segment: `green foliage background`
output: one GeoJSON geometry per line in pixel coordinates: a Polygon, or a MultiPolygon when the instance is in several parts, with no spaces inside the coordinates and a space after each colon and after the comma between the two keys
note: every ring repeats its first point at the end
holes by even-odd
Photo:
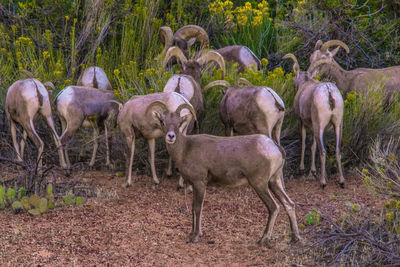
{"type": "MultiPolygon", "coordinates": [[[[154,60],[162,50],[162,45],[158,37],[159,26],[168,25],[174,31],[184,25],[195,24],[204,27],[209,34],[212,48],[236,44],[249,46],[258,57],[263,59],[263,69],[257,73],[249,70],[242,74],[237,74],[234,66],[229,64],[226,79],[233,84],[241,77],[245,77],[256,85],[264,85],[273,88],[284,100],[287,109],[282,136],[284,145],[298,139],[297,121],[291,109],[295,92],[292,81],[291,62],[282,62],[281,57],[286,53],[295,53],[303,70],[309,66],[308,59],[317,40],[340,39],[348,44],[351,52],[348,56],[342,52],[335,58],[345,68],[350,69],[361,66],[377,68],[400,64],[399,27],[400,4],[396,1],[338,0],[309,0],[305,1],[289,0],[249,1],[151,0],[34,0],[1,0],[0,5],[0,109],[3,110],[7,88],[15,81],[24,77],[18,70],[27,69],[42,81],[52,81],[57,88],[52,97],[68,85],[75,84],[79,75],[86,66],[100,65],[106,72],[119,99],[125,101],[134,95],[161,91],[168,78],[178,70],[161,71],[161,62],[154,60]]],[[[380,100],[386,99],[378,83],[369,92],[352,95],[346,103],[343,143],[343,161],[348,165],[358,163],[367,158],[369,143],[379,135],[389,135],[400,136],[400,131],[394,126],[400,118],[397,100],[387,108],[380,100]]],[[[218,116],[219,102],[222,96],[219,90],[214,89],[206,93],[207,107],[202,132],[222,135],[224,131],[218,116]]],[[[203,74],[202,86],[221,77],[219,70],[203,74]]],[[[327,134],[329,162],[334,170],[333,146],[329,144],[332,136],[327,134]]],[[[299,153],[296,145],[292,153],[296,158],[299,153]]]]}

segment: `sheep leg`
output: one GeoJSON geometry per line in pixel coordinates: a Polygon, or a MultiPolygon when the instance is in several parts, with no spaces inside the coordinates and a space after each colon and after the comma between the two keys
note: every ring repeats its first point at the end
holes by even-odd
{"type": "Polygon", "coordinates": [[[282,182],[283,178],[282,167],[272,178],[270,182],[270,187],[272,191],[276,197],[284,207],[288,215],[291,227],[292,233],[292,242],[296,242],[301,240],[299,233],[296,216],[295,211],[295,204],[289,197],[286,193],[284,189],[284,186],[282,182]]]}
{"type": "Polygon", "coordinates": [[[226,136],[233,136],[234,135],[233,128],[234,127],[225,126],[225,132],[226,136]]]}
{"type": "Polygon", "coordinates": [[[271,247],[269,243],[272,237],[272,233],[274,224],[276,219],[279,212],[279,205],[273,197],[271,192],[268,186],[268,182],[271,176],[269,173],[267,176],[267,180],[265,176],[260,176],[255,179],[249,179],[249,182],[263,202],[267,208],[269,213],[267,224],[263,234],[259,242],[260,245],[265,245],[271,247]]]}
{"type": "Polygon", "coordinates": [[[317,140],[315,136],[313,136],[313,142],[311,148],[311,166],[309,176],[315,176],[316,174],[316,173],[315,156],[317,144],[317,140]]]}
{"type": "Polygon", "coordinates": [[[283,118],[282,118],[278,120],[274,127],[272,131],[272,138],[276,143],[280,145],[280,140],[281,130],[283,122],[283,118]]]}
{"type": "Polygon", "coordinates": [[[22,125],[26,132],[27,132],[28,136],[33,142],[38,150],[37,159],[37,167],[39,171],[39,173],[42,166],[42,156],[44,148],[44,144],[43,142],[38,135],[36,131],[32,120],[29,120],[29,124],[27,123],[25,123],[22,125]]]}
{"type": "Polygon", "coordinates": [[[60,117],[62,125],[63,131],[63,132],[60,138],[61,143],[65,149],[64,151],[65,155],[65,157],[68,168],[72,167],[71,166],[68,154],[68,148],[65,148],[65,145],[70,141],[72,137],[82,124],[82,123],[84,119],[83,115],[79,117],[75,116],[74,118],[68,118],[68,122],[61,115],[60,117]]]}
{"type": "Polygon", "coordinates": [[[319,153],[321,164],[321,173],[320,184],[323,189],[326,185],[326,174],[325,170],[326,158],[326,153],[325,148],[323,142],[323,135],[324,127],[317,126],[315,130],[314,128],[314,138],[316,139],[319,151],[319,153]]]}
{"type": "Polygon", "coordinates": [[[52,135],[58,150],[60,164],[62,168],[67,168],[67,166],[64,155],[61,142],[59,137],[55,129],[54,121],[53,120],[51,116],[46,116],[46,121],[48,125],[51,130],[51,133],[52,135]]]}
{"type": "Polygon", "coordinates": [[[27,137],[28,135],[26,131],[24,129],[23,132],[23,136],[20,142],[20,155],[23,160],[24,155],[24,151],[27,137]]]}
{"type": "Polygon", "coordinates": [[[336,159],[339,173],[339,177],[340,179],[339,183],[342,188],[344,188],[344,179],[341,162],[340,146],[341,138],[342,127],[341,122],[340,124],[336,124],[334,125],[335,129],[336,139],[336,159]]]}
{"type": "Polygon", "coordinates": [[[305,126],[303,122],[300,122],[301,134],[301,152],[300,165],[299,169],[302,173],[303,172],[305,168],[304,167],[304,158],[305,150],[306,134],[306,130],[305,126]]]}
{"type": "Polygon", "coordinates": [[[98,143],[99,130],[98,126],[96,122],[91,121],[91,125],[93,129],[93,140],[94,142],[92,155],[91,160],[89,164],[90,167],[93,167],[95,163],[96,156],[99,144],[98,143]]]}
{"type": "Polygon", "coordinates": [[[106,121],[104,125],[105,129],[106,145],[106,166],[111,169],[114,169],[114,167],[110,160],[111,142],[111,136],[108,132],[109,126],[107,122],[106,121]]]}
{"type": "Polygon", "coordinates": [[[132,169],[134,156],[135,146],[135,137],[134,135],[132,136],[126,137],[126,140],[129,147],[130,144],[130,152],[131,153],[127,154],[127,161],[128,163],[128,158],[129,156],[128,174],[127,183],[126,185],[127,187],[132,185],[132,169]]]}
{"type": "Polygon", "coordinates": [[[20,150],[19,145],[17,140],[16,131],[16,126],[15,122],[11,119],[10,120],[10,127],[12,139],[13,140],[13,144],[17,154],[17,160],[18,162],[22,162],[23,160],[20,154],[20,150]]]}
{"type": "Polygon", "coordinates": [[[154,138],[152,139],[148,139],[149,153],[149,157],[151,169],[152,174],[154,183],[157,184],[160,182],[157,176],[155,166],[155,140],[154,138]]]}
{"type": "Polygon", "coordinates": [[[206,185],[202,182],[201,181],[193,183],[193,191],[192,212],[192,230],[189,236],[189,242],[194,243],[198,242],[199,241],[199,237],[202,236],[201,223],[202,211],[204,200],[206,189],[206,185]]]}
{"type": "Polygon", "coordinates": [[[168,167],[166,173],[166,174],[169,178],[172,174],[172,157],[169,155],[168,163],[168,167]]]}

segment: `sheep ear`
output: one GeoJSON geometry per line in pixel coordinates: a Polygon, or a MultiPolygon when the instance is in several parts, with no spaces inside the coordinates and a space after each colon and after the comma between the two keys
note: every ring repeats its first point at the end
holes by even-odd
{"type": "Polygon", "coordinates": [[[332,58],[333,57],[338,53],[338,52],[341,47],[339,46],[338,45],[335,49],[330,52],[332,58]]]}
{"type": "Polygon", "coordinates": [[[193,45],[196,41],[196,38],[194,37],[192,38],[190,38],[187,42],[187,46],[189,47],[193,45]]]}

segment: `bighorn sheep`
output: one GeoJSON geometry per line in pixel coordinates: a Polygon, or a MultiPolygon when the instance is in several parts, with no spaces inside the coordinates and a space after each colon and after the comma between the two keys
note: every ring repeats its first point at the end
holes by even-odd
{"type": "Polygon", "coordinates": [[[377,80],[384,78],[385,84],[383,89],[391,93],[396,91],[400,91],[400,66],[394,66],[381,69],[359,68],[348,71],[344,70],[333,58],[337,53],[341,46],[349,54],[349,49],[347,45],[338,40],[332,40],[324,43],[320,40],[316,44],[313,53],[310,58],[310,67],[309,72],[315,75],[318,73],[326,75],[327,74],[334,80],[338,87],[345,93],[353,90],[358,91],[368,88],[368,85],[377,80]],[[330,51],[328,49],[333,46],[337,46],[334,50],[330,51]]]}
{"type": "Polygon", "coordinates": [[[38,79],[30,79],[18,80],[9,87],[6,98],[5,110],[9,123],[14,147],[17,153],[18,161],[22,162],[26,140],[28,136],[33,142],[38,150],[37,158],[38,168],[40,169],[42,165],[42,155],[44,148],[44,144],[37,133],[34,126],[34,120],[39,113],[44,117],[58,149],[60,165],[64,168],[67,167],[62,149],[60,139],[55,129],[49,98],[49,95],[45,87],[45,85],[51,85],[47,82],[44,86],[38,79]],[[16,133],[16,123],[20,124],[23,128],[23,137],[19,146],[16,133]]]}
{"type": "MultiPolygon", "coordinates": [[[[118,117],[118,124],[121,131],[124,135],[130,152],[126,156],[127,178],[127,186],[131,186],[132,180],[132,168],[135,146],[135,142],[136,138],[143,138],[147,140],[149,147],[149,158],[153,179],[157,185],[159,182],[154,164],[155,144],[155,139],[163,136],[162,127],[158,119],[151,115],[146,114],[146,110],[151,103],[157,100],[162,101],[166,104],[169,111],[174,112],[176,111],[178,106],[182,104],[187,104],[191,106],[187,99],[178,93],[172,92],[165,92],[161,93],[158,93],[140,96],[135,96],[125,103],[120,110],[118,117]]],[[[186,133],[188,124],[192,121],[188,119],[185,124],[180,127],[180,131],[186,133]]],[[[181,115],[191,117],[190,113],[186,110],[182,110],[181,115]]],[[[171,159],[169,163],[171,165],[171,159]]]]}
{"type": "Polygon", "coordinates": [[[106,90],[112,90],[112,87],[108,79],[106,74],[103,69],[97,66],[91,66],[84,71],[79,78],[77,84],[79,86],[91,87],[106,90]]]}
{"type": "Polygon", "coordinates": [[[294,61],[293,70],[295,75],[294,82],[297,92],[294,101],[294,111],[300,120],[302,144],[301,150],[300,169],[302,172],[304,169],[304,159],[306,132],[306,127],[313,131],[313,143],[311,148],[312,152],[311,173],[316,173],[315,158],[316,145],[318,144],[319,153],[321,162],[321,174],[320,183],[323,188],[326,186],[325,161],[326,155],[323,139],[324,129],[331,124],[334,128],[336,137],[336,159],[339,172],[340,184],[344,188],[344,179],[342,171],[340,149],[340,141],[342,133],[342,126],[344,107],[343,99],[338,88],[332,83],[322,83],[312,78],[308,72],[301,72],[296,57],[292,54],[287,54],[282,59],[290,59],[294,61]]]}
{"type": "MultiPolygon", "coordinates": [[[[280,140],[281,127],[283,122],[285,108],[282,100],[271,88],[259,86],[253,86],[248,83],[245,87],[231,86],[227,81],[220,80],[209,83],[204,89],[204,92],[210,88],[216,86],[222,86],[228,88],[225,90],[221,90],[224,96],[221,101],[219,111],[220,117],[225,127],[226,136],[233,136],[234,131],[240,135],[255,134],[264,134],[273,139],[279,144],[280,140]]],[[[240,80],[241,84],[246,81],[240,80]]]]}
{"type": "Polygon", "coordinates": [[[181,74],[173,75],[167,82],[163,90],[165,92],[176,92],[182,94],[193,106],[199,119],[202,117],[205,106],[204,96],[202,93],[200,85],[200,81],[202,73],[201,68],[202,66],[211,61],[215,61],[222,70],[222,78],[224,78],[225,70],[225,63],[223,57],[218,53],[212,50],[209,51],[203,54],[196,60],[188,60],[183,53],[182,50],[177,47],[170,47],[168,50],[163,62],[163,70],[171,58],[176,57],[180,64],[181,74]]]}
{"type": "MultiPolygon", "coordinates": [[[[109,90],[102,90],[90,87],[76,86],[67,86],[56,96],[55,103],[61,122],[62,128],[62,134],[60,138],[63,145],[65,145],[80,127],[93,127],[93,139],[94,143],[92,156],[89,165],[91,168],[94,164],[98,147],[98,136],[101,128],[104,126],[106,138],[106,164],[109,168],[113,168],[110,159],[110,140],[111,136],[109,132],[115,127],[118,110],[116,105],[111,102],[115,100],[115,96],[113,92],[109,90]]],[[[69,169],[71,166],[67,150],[65,150],[65,155],[68,167],[69,169]]]]}
{"type": "MultiPolygon", "coordinates": [[[[188,53],[188,48],[196,42],[196,38],[200,41],[202,45],[202,49],[206,48],[209,44],[209,38],[207,33],[202,27],[195,25],[188,25],[178,29],[174,35],[170,27],[166,26],[161,27],[159,31],[159,35],[162,42],[164,46],[163,52],[159,55],[159,59],[167,52],[170,47],[175,46],[179,47],[182,51],[186,58],[189,58],[188,53]],[[186,39],[193,36],[195,37],[186,41],[186,39]]],[[[261,62],[257,56],[246,46],[235,45],[233,46],[228,46],[221,48],[215,51],[221,54],[225,61],[232,61],[238,64],[238,71],[243,72],[245,67],[254,68],[260,71],[261,67],[261,62]]]]}
{"type": "Polygon", "coordinates": [[[202,234],[201,225],[201,217],[207,182],[211,180],[228,185],[241,185],[248,182],[255,190],[266,206],[269,212],[267,225],[260,241],[261,245],[268,245],[271,238],[274,224],[279,211],[279,206],[273,195],[282,203],[289,217],[292,233],[292,240],[296,241],[300,239],[295,212],[295,205],[285,192],[281,177],[283,175],[282,170],[285,160],[285,153],[282,147],[278,145],[272,140],[264,135],[257,134],[253,135],[229,137],[220,137],[203,134],[199,135],[184,135],[179,130],[182,124],[187,123],[188,116],[180,117],[179,110],[188,109],[196,120],[195,110],[190,105],[182,104],[173,112],[169,111],[165,103],[161,101],[154,101],[147,108],[146,113],[151,113],[153,117],[158,119],[164,135],[168,151],[172,157],[184,179],[193,186],[192,223],[192,230],[189,236],[189,242],[197,242],[202,234]],[[161,112],[154,110],[154,106],[161,107],[161,112]]]}

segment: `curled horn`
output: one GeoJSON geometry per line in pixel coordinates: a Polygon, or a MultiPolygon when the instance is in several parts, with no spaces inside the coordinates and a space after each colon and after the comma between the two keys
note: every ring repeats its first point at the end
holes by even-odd
{"type": "Polygon", "coordinates": [[[159,34],[160,39],[164,46],[163,50],[157,58],[158,59],[160,59],[166,53],[169,48],[173,46],[173,33],[170,27],[166,26],[162,26],[164,27],[160,27],[159,34]]]}
{"type": "Polygon", "coordinates": [[[291,59],[294,63],[293,68],[295,76],[298,76],[299,72],[300,74],[300,69],[299,64],[296,57],[293,54],[289,53],[290,54],[286,54],[283,58],[284,59],[291,59]]]}
{"type": "Polygon", "coordinates": [[[54,90],[55,90],[55,86],[54,85],[51,81],[48,81],[46,82],[42,85],[47,86],[51,88],[54,90]]]}
{"type": "Polygon", "coordinates": [[[34,75],[32,74],[33,73],[27,70],[23,69],[24,70],[20,70],[20,73],[24,75],[28,78],[29,78],[33,79],[34,77],[34,75]]]}
{"type": "Polygon", "coordinates": [[[178,60],[180,60],[183,65],[186,64],[187,60],[187,59],[183,53],[181,49],[175,46],[171,47],[170,47],[167,52],[163,62],[163,68],[164,70],[166,66],[170,59],[171,58],[175,56],[178,60]]]}
{"type": "Polygon", "coordinates": [[[323,44],[323,41],[322,40],[318,40],[315,45],[314,50],[315,51],[320,49],[323,44]]]}
{"type": "Polygon", "coordinates": [[[346,52],[347,54],[349,53],[349,49],[347,45],[341,41],[339,40],[331,40],[326,42],[320,47],[321,52],[325,53],[331,46],[339,46],[343,48],[346,52]]]}
{"type": "Polygon", "coordinates": [[[201,42],[202,48],[203,49],[209,46],[209,38],[207,33],[202,27],[195,25],[186,25],[175,32],[174,36],[175,38],[186,39],[189,37],[195,37],[201,42]]]}
{"type": "Polygon", "coordinates": [[[237,81],[238,86],[253,86],[253,84],[249,81],[246,79],[242,77],[243,78],[239,78],[238,83],[237,81]]]}
{"type": "Polygon", "coordinates": [[[313,71],[321,65],[326,64],[330,64],[335,65],[335,63],[334,63],[330,60],[329,60],[323,59],[325,60],[320,60],[311,65],[308,69],[307,72],[311,74],[313,73],[313,71]]]}
{"type": "Polygon", "coordinates": [[[217,80],[212,82],[211,82],[204,87],[203,92],[204,93],[209,89],[216,86],[222,86],[227,88],[231,86],[232,85],[228,82],[224,80],[217,80]]]}
{"type": "Polygon", "coordinates": [[[146,115],[149,111],[150,110],[155,106],[156,106],[160,107],[163,111],[163,112],[167,110],[168,110],[168,109],[165,103],[161,101],[157,100],[153,102],[148,105],[145,112],[146,115]]]}
{"type": "Polygon", "coordinates": [[[190,105],[186,103],[182,103],[184,104],[179,105],[175,112],[179,115],[180,115],[181,110],[185,108],[189,110],[192,114],[195,121],[197,121],[196,113],[193,107],[193,106],[190,105]]]}
{"type": "Polygon", "coordinates": [[[219,66],[222,70],[222,79],[224,79],[225,74],[226,70],[225,61],[221,54],[216,51],[212,50],[211,50],[206,53],[202,55],[201,56],[201,57],[196,60],[200,65],[203,65],[209,62],[210,61],[215,61],[219,66]]]}

